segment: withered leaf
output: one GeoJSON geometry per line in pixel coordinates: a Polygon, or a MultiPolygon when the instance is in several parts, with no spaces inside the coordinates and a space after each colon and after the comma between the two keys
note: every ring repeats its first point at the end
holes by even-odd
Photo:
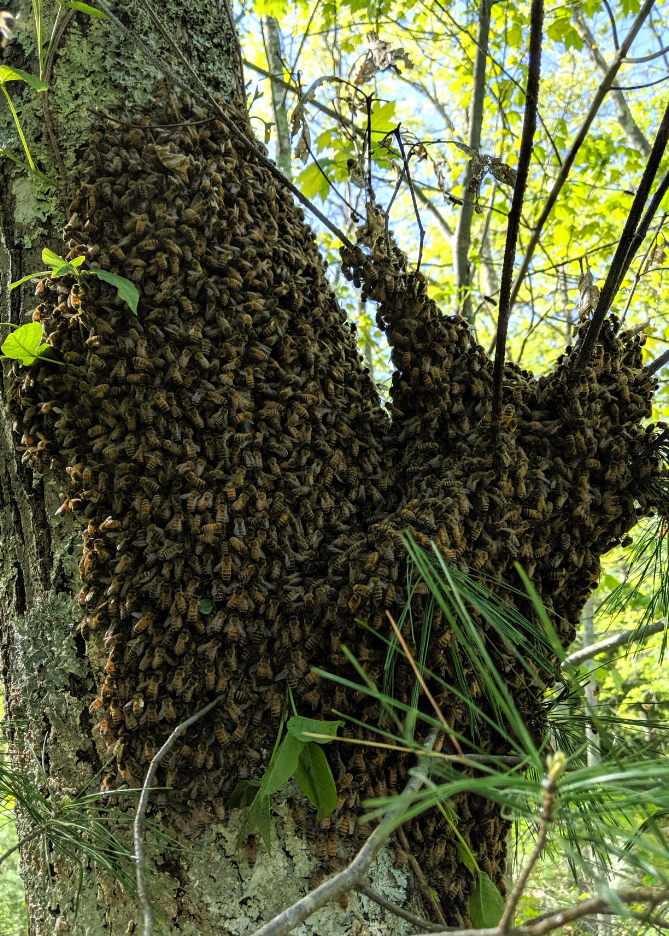
{"type": "Polygon", "coordinates": [[[362,84],[377,72],[391,69],[401,75],[401,71],[396,64],[402,61],[407,69],[413,68],[413,64],[403,47],[393,49],[392,44],[381,40],[375,31],[370,31],[367,35],[369,52],[359,69],[354,79],[356,85],[362,84]]]}
{"type": "Polygon", "coordinates": [[[161,162],[168,168],[174,170],[185,183],[189,182],[188,173],[190,166],[190,159],[183,153],[173,152],[169,145],[154,144],[154,149],[161,162]]]}

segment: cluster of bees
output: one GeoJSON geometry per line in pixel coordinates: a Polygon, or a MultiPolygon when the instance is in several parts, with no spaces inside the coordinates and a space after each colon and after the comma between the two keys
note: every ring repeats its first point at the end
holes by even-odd
{"type": "MultiPolygon", "coordinates": [[[[658,471],[639,423],[649,412],[654,381],[644,376],[639,338],[627,343],[609,321],[591,366],[575,379],[569,355],[540,379],[507,365],[502,426],[496,436],[489,421],[492,364],[460,317],[441,314],[400,251],[380,240],[370,253],[343,250],[343,268],[379,306],[379,323],[387,332],[396,369],[387,415],[356,347],[355,335],[326,281],[326,270],[302,211],[248,151],[237,146],[223,126],[184,95],[165,94],[150,112],[134,112],[99,126],[80,159],[81,175],[65,233],[69,256],[129,278],[141,292],[138,317],[98,278],[40,280],[35,317],[62,365],[13,366],[11,407],[21,459],[36,469],[68,472],[70,488],[60,510],[82,518],[81,625],[92,662],[104,655],[94,704],[101,757],[116,755],[117,768],[104,785],[140,784],[159,746],[178,724],[219,694],[224,701],[183,735],[157,778],[182,830],[191,833],[224,814],[227,795],[239,780],[260,777],[268,762],[288,688],[300,714],[328,718],[335,710],[355,717],[342,733],[367,740],[381,713],[375,699],[315,676],[312,665],[355,678],[341,647],[350,645],[371,679],[381,686],[386,650],[355,618],[387,633],[386,609],[397,617],[408,598],[401,533],[409,529],[420,543],[436,542],[450,562],[512,582],[514,560],[522,561],[546,604],[554,609],[566,643],[599,570],[599,557],[635,523],[636,479],[658,471]]],[[[364,799],[402,790],[412,760],[343,742],[327,747],[338,789],[337,810],[322,823],[296,802],[293,817],[313,846],[324,873],[336,869],[369,828],[357,822],[364,799]]],[[[437,815],[415,818],[407,834],[432,884],[448,896],[456,924],[464,922],[470,873],[460,866],[450,829],[437,815]]],[[[457,804],[459,828],[492,878],[501,882],[505,851],[498,814],[464,794],[457,804]]],[[[430,660],[438,674],[452,677],[451,632],[438,614],[432,622],[430,660]]],[[[530,720],[542,709],[511,654],[505,669],[530,720]]],[[[466,731],[469,716],[446,691],[438,698],[453,725],[466,731]]],[[[401,661],[394,676],[397,696],[409,700],[410,668],[401,661]]],[[[419,583],[411,602],[417,638],[427,593],[419,583]]]]}

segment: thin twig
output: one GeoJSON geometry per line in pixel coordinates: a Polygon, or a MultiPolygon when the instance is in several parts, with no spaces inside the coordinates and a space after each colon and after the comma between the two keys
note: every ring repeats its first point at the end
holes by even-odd
{"type": "Polygon", "coordinates": [[[606,95],[611,87],[626,54],[654,5],[655,0],[645,0],[629,32],[623,41],[597,91],[583,123],[579,129],[566,156],[539,217],[535,223],[533,232],[528,243],[511,291],[510,304],[512,309],[545,225],[549,218],[559,194],[567,178],[579,151],[606,95]]]}
{"type": "Polygon", "coordinates": [[[619,47],[615,18],[612,11],[608,0],[603,0],[606,9],[608,14],[611,26],[614,45],[615,50],[618,51],[619,47]]]}
{"type": "MultiPolygon", "coordinates": [[[[330,878],[257,930],[252,936],[284,936],[331,900],[354,888],[371,865],[381,848],[397,826],[405,809],[404,802],[390,811],[376,827],[350,864],[342,871],[330,878]]],[[[419,790],[423,782],[423,776],[413,774],[404,789],[404,794],[410,794],[419,790]]],[[[435,742],[438,732],[436,728],[431,731],[423,745],[426,750],[431,750],[435,742]]]]}
{"type": "Polygon", "coordinates": [[[372,887],[365,883],[361,882],[355,886],[354,890],[370,899],[394,915],[408,921],[413,925],[432,932],[443,931],[443,924],[435,924],[393,903],[377,892],[372,887]]]}
{"type": "Polygon", "coordinates": [[[159,764],[172,747],[175,742],[186,729],[224,700],[225,695],[220,695],[206,706],[177,726],[152,760],[144,782],[133,826],[133,835],[136,866],[137,888],[144,921],[144,936],[151,936],[153,929],[153,919],[144,876],[144,853],[143,846],[142,825],[148,804],[151,787],[159,764]]]}
{"type": "Polygon", "coordinates": [[[238,126],[234,119],[227,114],[206,87],[183,54],[174,40],[148,3],[140,1],[198,85],[203,89],[204,93],[199,93],[160,59],[129,29],[116,17],[103,0],[94,0],[98,7],[105,13],[112,23],[126,35],[161,72],[185,90],[201,103],[213,109],[230,132],[253,153],[258,162],[266,168],[280,184],[289,189],[301,204],[316,217],[349,248],[354,249],[351,241],[308,199],[283,174],[238,126]]]}
{"type": "Polygon", "coordinates": [[[651,239],[647,248],[640,262],[631,287],[628,293],[624,308],[620,317],[620,326],[624,324],[634,294],[643,274],[643,269],[648,257],[657,241],[658,236],[667,218],[667,213],[665,212],[656,231],[651,239]]]}
{"type": "Polygon", "coordinates": [[[544,5],[542,0],[532,0],[527,91],[516,183],[508,219],[506,242],[500,286],[500,291],[496,346],[493,373],[492,404],[492,427],[498,426],[502,406],[506,342],[511,305],[511,287],[520,220],[532,153],[537,120],[537,111],[540,76],[544,5]]]}
{"type": "Polygon", "coordinates": [[[22,848],[25,844],[41,835],[44,830],[41,826],[29,834],[20,839],[16,844],[7,850],[4,854],[0,855],[0,865],[18,849],[22,848]]]}
{"type": "Polygon", "coordinates": [[[556,801],[557,783],[566,766],[566,757],[559,751],[549,762],[543,797],[543,806],[539,818],[538,834],[533,850],[507,898],[504,911],[498,925],[499,932],[503,934],[507,933],[511,927],[519,900],[523,894],[530,875],[545,847],[556,801]]]}
{"type": "Polygon", "coordinates": [[[395,134],[402,158],[414,209],[416,219],[419,230],[419,249],[416,269],[416,273],[419,272],[421,263],[425,233],[421,220],[417,204],[410,172],[409,160],[406,156],[404,146],[401,135],[401,126],[398,126],[395,134]]]}
{"type": "Polygon", "coordinates": [[[631,207],[620,239],[585,337],[576,361],[576,370],[581,370],[587,365],[593,352],[602,325],[614,299],[623,275],[631,260],[626,264],[627,258],[630,257],[637,228],[641,228],[646,218],[642,219],[642,213],[669,139],[669,103],[663,115],[654,143],[631,207]]]}
{"type": "Polygon", "coordinates": [[[413,669],[416,677],[444,728],[446,733],[460,756],[465,756],[460,745],[458,740],[429,689],[401,632],[390,612],[386,609],[386,614],[401,645],[405,655],[413,669]]]}
{"type": "Polygon", "coordinates": [[[574,652],[566,657],[562,665],[566,663],[576,666],[600,654],[627,644],[636,636],[641,640],[664,631],[667,625],[666,620],[660,620],[641,628],[641,634],[638,628],[620,633],[574,652]]]}
{"type": "Polygon", "coordinates": [[[429,888],[423,872],[419,864],[412,851],[402,825],[397,829],[397,837],[410,864],[418,882],[429,902],[437,918],[444,927],[446,922],[441,909],[434,896],[429,888]]]}

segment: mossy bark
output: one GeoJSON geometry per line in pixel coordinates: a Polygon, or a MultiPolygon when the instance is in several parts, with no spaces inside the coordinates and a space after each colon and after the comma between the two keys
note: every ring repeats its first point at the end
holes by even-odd
{"type": "MultiPolygon", "coordinates": [[[[86,646],[77,629],[81,619],[78,566],[82,548],[79,524],[55,516],[67,489],[67,477],[49,472],[46,478],[16,457],[17,438],[9,405],[7,381],[3,380],[0,413],[0,652],[8,731],[16,765],[47,793],[71,795],[87,783],[103,765],[92,737],[88,707],[96,694],[98,661],[87,657],[86,646]],[[32,753],[43,762],[48,786],[32,753]]],[[[65,193],[26,176],[7,159],[0,167],[2,190],[2,287],[41,266],[40,253],[45,244],[64,254],[61,236],[68,194],[76,189],[81,148],[88,140],[95,110],[145,104],[167,83],[160,73],[109,22],[73,14],[57,50],[48,99],[50,115],[67,176],[65,193]]],[[[235,849],[238,816],[209,828],[192,851],[161,865],[154,882],[169,933],[246,933],[307,891],[315,862],[304,842],[294,835],[285,798],[276,805],[273,855],[261,854],[254,868],[235,849]]],[[[91,936],[134,931],[140,910],[107,873],[86,862],[80,888],[76,865],[56,860],[47,868],[40,839],[21,849],[31,936],[68,932],[91,936]]],[[[212,90],[228,96],[239,88],[239,53],[224,5],[199,0],[165,0],[159,12],[212,90]]],[[[378,933],[409,931],[364,898],[352,897],[349,911],[329,907],[317,914],[307,932],[334,933],[372,922],[378,933]]],[[[16,82],[11,89],[37,167],[55,177],[55,160],[46,131],[41,101],[16,82]]],[[[4,52],[3,62],[36,73],[35,30],[30,3],[23,3],[14,38],[4,52]]],[[[174,65],[172,54],[161,44],[137,4],[115,4],[114,12],[164,60],[174,65]]],[[[409,883],[406,871],[390,871],[390,857],[380,856],[375,885],[389,898],[404,901],[409,883]]],[[[20,323],[35,303],[27,286],[3,303],[3,319],[20,323]]],[[[0,112],[0,145],[19,154],[17,133],[8,111],[0,112]]],[[[34,830],[22,813],[17,815],[20,837],[34,830]]],[[[50,34],[56,4],[45,13],[45,33],[50,34]]]]}

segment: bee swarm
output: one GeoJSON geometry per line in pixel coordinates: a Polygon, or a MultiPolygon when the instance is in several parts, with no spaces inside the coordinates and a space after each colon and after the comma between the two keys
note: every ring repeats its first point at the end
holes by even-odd
{"type": "MultiPolygon", "coordinates": [[[[154,797],[182,810],[182,830],[191,833],[225,814],[224,801],[238,780],[262,776],[274,741],[287,684],[301,714],[329,717],[334,709],[374,724],[381,713],[375,700],[314,676],[312,665],[355,678],[340,647],[350,645],[372,680],[381,685],[386,650],[354,621],[358,617],[387,632],[386,608],[397,617],[407,598],[400,533],[410,530],[421,545],[435,541],[449,562],[515,584],[514,561],[522,562],[566,643],[599,573],[599,557],[628,531],[646,505],[637,482],[658,470],[642,427],[656,383],[641,368],[641,339],[623,340],[612,317],[605,325],[592,364],[577,378],[569,355],[540,379],[507,363],[502,424],[496,436],[489,421],[492,363],[459,316],[443,316],[397,249],[377,241],[370,254],[342,249],[344,271],[379,305],[378,322],[387,332],[395,368],[389,417],[384,414],[343,313],[328,285],[313,233],[289,194],[215,121],[187,126],[210,116],[187,98],[165,95],[153,109],[98,128],[82,159],[82,174],[65,234],[70,254],[134,281],[142,295],[137,319],[109,285],[94,278],[41,280],[37,317],[63,365],[14,366],[11,404],[24,461],[39,469],[66,469],[71,487],[62,509],[83,516],[82,632],[92,646],[104,646],[107,661],[96,703],[103,756],[115,753],[119,769],[104,782],[140,784],[150,761],[173,728],[220,693],[226,697],[213,716],[194,724],[177,744],[158,781],[172,790],[154,797]]],[[[377,749],[342,744],[328,748],[339,791],[337,811],[322,824],[297,805],[293,813],[327,872],[346,860],[339,840],[348,837],[352,845],[369,831],[355,822],[363,799],[400,792],[412,762],[377,749]]],[[[459,864],[455,842],[443,817],[430,813],[413,820],[406,834],[432,885],[448,896],[454,923],[465,922],[469,875],[459,864]]],[[[456,804],[460,831],[494,881],[502,882],[505,851],[498,810],[464,793],[456,804]]],[[[536,692],[504,646],[494,648],[520,708],[538,733],[543,721],[536,692]]],[[[433,671],[452,679],[451,632],[437,614],[432,624],[430,656],[433,671]]],[[[438,700],[455,729],[467,731],[469,715],[443,691],[438,700]]],[[[400,659],[395,672],[396,696],[409,702],[411,685],[409,666],[400,659]]],[[[427,596],[421,584],[411,598],[417,632],[427,596]]],[[[372,732],[348,725],[342,734],[370,740],[372,732]]]]}

